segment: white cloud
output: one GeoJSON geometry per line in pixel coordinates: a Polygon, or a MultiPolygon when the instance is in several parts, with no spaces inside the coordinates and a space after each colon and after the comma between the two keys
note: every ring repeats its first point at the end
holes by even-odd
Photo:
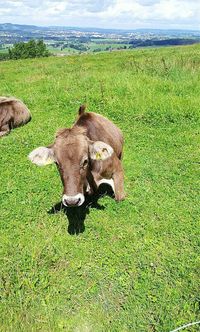
{"type": "Polygon", "coordinates": [[[101,1],[93,0],[60,0],[15,0],[0,0],[0,23],[6,22],[28,24],[48,25],[83,26],[90,26],[127,29],[126,28],[132,29],[140,27],[159,28],[181,28],[200,29],[200,1],[190,0],[105,0],[101,1]]]}

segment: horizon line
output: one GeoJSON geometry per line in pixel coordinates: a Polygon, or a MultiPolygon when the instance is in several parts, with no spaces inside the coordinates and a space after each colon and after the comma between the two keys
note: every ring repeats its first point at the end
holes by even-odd
{"type": "Polygon", "coordinates": [[[41,27],[47,28],[52,27],[65,28],[84,29],[93,29],[104,30],[123,31],[128,31],[147,30],[152,30],[171,31],[175,31],[173,30],[180,31],[192,31],[199,32],[200,30],[200,29],[194,28],[196,29],[184,28],[144,28],[131,28],[127,29],[123,28],[106,28],[87,26],[78,26],[52,25],[38,25],[32,24],[14,23],[7,22],[1,23],[0,21],[0,25],[8,24],[11,25],[16,25],[21,26],[19,25],[28,26],[41,27]]]}

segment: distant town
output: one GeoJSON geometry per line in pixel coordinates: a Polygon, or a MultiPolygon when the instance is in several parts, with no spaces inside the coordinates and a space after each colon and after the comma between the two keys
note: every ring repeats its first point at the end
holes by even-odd
{"type": "Polygon", "coordinates": [[[49,26],[51,27],[41,27],[29,25],[22,25],[7,23],[3,24],[0,24],[0,53],[6,53],[15,43],[22,42],[27,42],[32,39],[37,40],[43,40],[47,46],[48,50],[54,55],[61,56],[78,53],[83,53],[100,52],[127,49],[131,49],[141,47],[155,47],[175,45],[185,45],[189,44],[200,43],[200,31],[174,30],[159,30],[149,29],[127,30],[119,30],[90,28],[68,27],[49,26]]]}

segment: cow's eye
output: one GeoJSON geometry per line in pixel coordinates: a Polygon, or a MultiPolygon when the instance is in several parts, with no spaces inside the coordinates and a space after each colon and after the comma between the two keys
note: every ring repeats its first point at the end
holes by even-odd
{"type": "Polygon", "coordinates": [[[88,159],[85,159],[82,163],[81,167],[84,168],[86,168],[88,164],[88,159]]]}

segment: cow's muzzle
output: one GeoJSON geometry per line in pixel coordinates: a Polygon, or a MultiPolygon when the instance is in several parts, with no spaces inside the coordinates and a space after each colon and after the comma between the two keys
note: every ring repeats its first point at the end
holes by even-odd
{"type": "Polygon", "coordinates": [[[85,199],[85,198],[83,194],[80,193],[74,196],[69,196],[64,194],[62,198],[62,202],[64,206],[69,207],[81,206],[84,203],[85,199]]]}

